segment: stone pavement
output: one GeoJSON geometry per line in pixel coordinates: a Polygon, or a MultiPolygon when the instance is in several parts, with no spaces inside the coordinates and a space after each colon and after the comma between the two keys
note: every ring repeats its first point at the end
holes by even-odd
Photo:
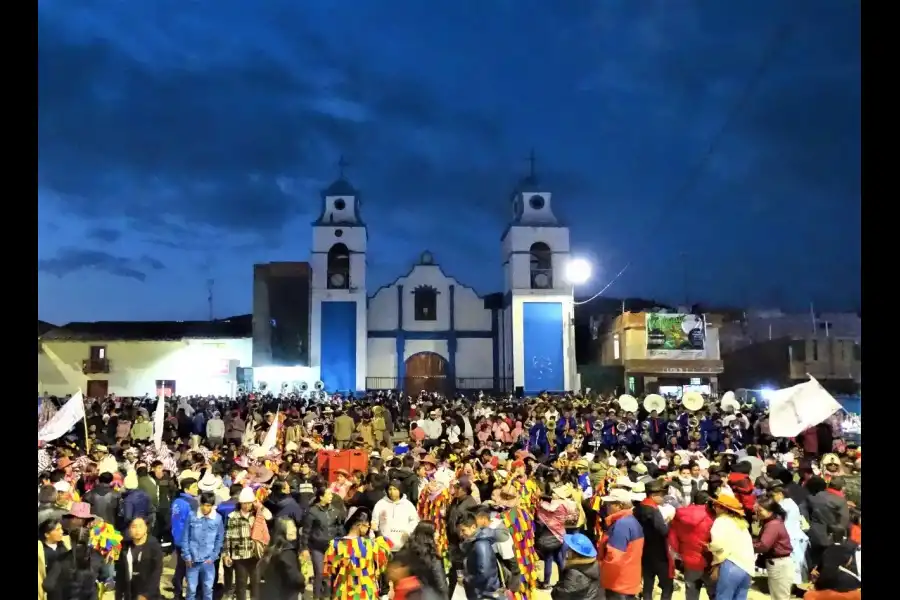
{"type": "MultiPolygon", "coordinates": [[[[164,566],[163,577],[162,594],[164,598],[168,599],[172,598],[171,587],[171,579],[174,574],[174,562],[172,558],[168,557],[164,566]]],[[[754,585],[749,594],[748,600],[768,600],[769,596],[759,590],[757,585],[754,585]]],[[[685,600],[683,584],[678,581],[676,591],[673,597],[674,600],[685,600]]],[[[551,595],[549,591],[538,590],[534,600],[550,600],[551,595]]],[[[451,600],[466,600],[465,594],[461,588],[458,588],[451,600]]],[[[111,592],[105,594],[102,600],[114,600],[114,594],[111,592]]],[[[555,582],[557,577],[556,567],[554,565],[554,572],[550,582],[555,582]]],[[[701,600],[709,600],[705,590],[701,592],[701,600]]],[[[658,588],[653,595],[655,599],[660,598],[660,592],[658,588]]]]}

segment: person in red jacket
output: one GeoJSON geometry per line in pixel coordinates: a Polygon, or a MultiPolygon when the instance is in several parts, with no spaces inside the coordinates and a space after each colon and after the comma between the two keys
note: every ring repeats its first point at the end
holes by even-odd
{"type": "Polygon", "coordinates": [[[707,551],[707,546],[711,538],[711,530],[715,516],[708,506],[710,496],[705,490],[696,493],[696,503],[676,510],[675,515],[669,526],[668,543],[673,553],[679,555],[683,564],[685,589],[685,600],[699,600],[701,588],[705,586],[710,597],[714,597],[714,584],[705,573],[710,564],[710,557],[707,551]]]}
{"type": "Polygon", "coordinates": [[[732,466],[732,471],[728,476],[727,482],[733,493],[743,506],[748,523],[752,523],[755,512],[756,498],[754,491],[755,486],[749,475],[751,466],[748,462],[737,462],[732,466]]]}

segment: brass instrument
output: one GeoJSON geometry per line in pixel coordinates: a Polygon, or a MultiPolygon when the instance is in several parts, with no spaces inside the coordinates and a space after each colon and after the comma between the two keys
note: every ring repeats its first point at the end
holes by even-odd
{"type": "Polygon", "coordinates": [[[650,427],[649,419],[641,422],[641,429],[644,431],[649,431],[650,427]]]}
{"type": "Polygon", "coordinates": [[[678,423],[673,421],[670,421],[667,426],[667,431],[671,433],[675,433],[679,431],[680,427],[678,423]]]}
{"type": "Polygon", "coordinates": [[[300,392],[304,392],[308,391],[309,387],[309,385],[306,381],[302,381],[299,385],[299,388],[300,392]]]}
{"type": "Polygon", "coordinates": [[[699,419],[695,416],[693,416],[689,418],[688,423],[690,429],[695,429],[699,427],[699,419]]]}
{"type": "Polygon", "coordinates": [[[627,424],[621,421],[620,421],[616,424],[615,428],[617,432],[621,433],[625,433],[628,429],[628,428],[627,424]]]}
{"type": "Polygon", "coordinates": [[[314,386],[315,390],[320,392],[324,391],[325,387],[325,385],[323,381],[319,380],[315,382],[314,386]]]}

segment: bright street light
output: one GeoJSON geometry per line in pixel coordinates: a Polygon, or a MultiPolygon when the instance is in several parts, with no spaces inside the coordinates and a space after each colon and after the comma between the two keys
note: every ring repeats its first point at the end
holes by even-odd
{"type": "Polygon", "coordinates": [[[580,258],[573,258],[568,261],[565,268],[565,277],[568,282],[573,285],[580,285],[586,282],[590,279],[592,273],[591,265],[587,260],[580,258]]]}

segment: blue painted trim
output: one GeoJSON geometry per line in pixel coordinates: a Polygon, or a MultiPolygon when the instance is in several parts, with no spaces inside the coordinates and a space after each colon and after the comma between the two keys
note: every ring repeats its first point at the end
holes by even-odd
{"type": "Polygon", "coordinates": [[[450,336],[447,341],[448,347],[448,368],[451,381],[455,382],[456,376],[456,357],[458,345],[456,328],[455,323],[455,304],[456,286],[452,284],[449,287],[449,326],[450,336]]]}
{"type": "Polygon", "coordinates": [[[491,313],[492,337],[493,337],[492,368],[494,388],[499,390],[500,376],[500,357],[501,347],[499,331],[499,323],[500,317],[498,309],[494,308],[491,313]]]}
{"type": "MultiPolygon", "coordinates": [[[[405,350],[405,342],[406,338],[403,334],[403,285],[397,285],[397,321],[398,329],[394,331],[396,340],[395,346],[396,350],[397,378],[397,385],[402,391],[405,378],[405,362],[404,358],[405,350]]],[[[370,337],[372,332],[368,332],[370,337]]]]}
{"type": "Polygon", "coordinates": [[[392,339],[400,337],[411,340],[444,340],[448,341],[454,337],[457,339],[491,339],[495,333],[491,330],[462,330],[452,331],[448,330],[426,331],[394,330],[380,330],[378,331],[368,331],[368,338],[373,339],[392,339]]]}
{"type": "Polygon", "coordinates": [[[403,389],[405,377],[405,346],[407,340],[441,340],[447,342],[448,377],[455,381],[456,375],[456,358],[459,339],[491,339],[493,346],[493,377],[495,382],[499,382],[499,311],[491,308],[492,320],[491,330],[456,330],[455,307],[456,285],[452,283],[449,287],[449,329],[436,331],[412,331],[404,329],[404,312],[403,307],[404,285],[397,285],[397,329],[391,330],[367,331],[368,338],[383,339],[395,339],[396,373],[399,388],[403,389]]]}

